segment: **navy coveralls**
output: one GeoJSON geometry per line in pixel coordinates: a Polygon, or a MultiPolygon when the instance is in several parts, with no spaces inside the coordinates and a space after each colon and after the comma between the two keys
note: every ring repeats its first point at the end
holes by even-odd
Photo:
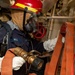
{"type": "MultiPolygon", "coordinates": [[[[31,38],[30,37],[29,35],[23,32],[16,29],[15,28],[12,32],[11,37],[10,35],[10,39],[9,43],[10,41],[10,46],[9,47],[11,48],[20,47],[26,51],[28,52],[32,50],[36,50],[42,53],[44,51],[45,51],[44,47],[43,46],[43,42],[40,42],[35,39],[31,38]]],[[[12,72],[14,73],[14,75],[25,75],[25,65],[23,65],[20,69],[20,70],[12,72]],[[17,73],[18,73],[19,74],[17,74],[17,73]]],[[[2,43],[2,41],[5,34],[6,36],[6,32],[5,28],[2,27],[0,30],[0,43],[2,43]]],[[[38,73],[42,72],[41,70],[40,72],[36,72],[38,73]]],[[[41,75],[43,74],[39,74],[37,75],[41,75]]]]}

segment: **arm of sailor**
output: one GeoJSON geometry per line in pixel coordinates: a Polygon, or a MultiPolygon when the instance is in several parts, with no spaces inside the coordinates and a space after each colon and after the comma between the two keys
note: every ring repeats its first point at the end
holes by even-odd
{"type": "MultiPolygon", "coordinates": [[[[25,61],[22,57],[16,56],[13,58],[13,65],[12,63],[13,70],[19,70],[21,66],[25,63],[25,61]]],[[[1,67],[2,61],[4,57],[0,57],[0,73],[1,71],[1,67]]]]}

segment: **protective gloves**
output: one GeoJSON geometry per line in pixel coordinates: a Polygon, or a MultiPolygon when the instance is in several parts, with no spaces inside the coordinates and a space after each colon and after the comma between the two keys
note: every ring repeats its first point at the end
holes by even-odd
{"type": "Polygon", "coordinates": [[[48,52],[53,51],[54,48],[56,44],[57,40],[57,38],[55,38],[51,40],[50,39],[46,41],[43,43],[44,49],[48,52]]]}
{"type": "Polygon", "coordinates": [[[21,57],[17,57],[17,56],[13,58],[13,64],[12,65],[14,70],[19,70],[21,66],[25,63],[25,60],[21,57]]]}
{"type": "MultiPolygon", "coordinates": [[[[43,43],[44,49],[48,52],[53,51],[55,46],[58,39],[58,37],[53,39],[50,40],[50,39],[46,41],[43,43]]],[[[62,43],[66,42],[65,41],[65,38],[63,36],[62,38],[62,43]]]]}
{"type": "Polygon", "coordinates": [[[4,57],[0,57],[0,73],[1,71],[1,67],[2,61],[4,57]]]}
{"type": "MultiPolygon", "coordinates": [[[[15,56],[13,59],[13,65],[12,63],[13,70],[19,70],[21,66],[25,63],[25,60],[21,57],[15,56]]],[[[1,67],[2,61],[4,57],[0,57],[0,73],[1,71],[1,67]]]]}

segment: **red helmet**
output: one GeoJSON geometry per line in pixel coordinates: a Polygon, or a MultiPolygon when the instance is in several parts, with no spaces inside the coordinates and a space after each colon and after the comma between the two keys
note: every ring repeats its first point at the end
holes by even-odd
{"type": "Polygon", "coordinates": [[[27,9],[33,12],[41,12],[42,10],[42,4],[41,0],[16,0],[14,4],[14,5],[11,6],[11,8],[18,9],[24,9],[25,7],[29,8],[27,9]]]}

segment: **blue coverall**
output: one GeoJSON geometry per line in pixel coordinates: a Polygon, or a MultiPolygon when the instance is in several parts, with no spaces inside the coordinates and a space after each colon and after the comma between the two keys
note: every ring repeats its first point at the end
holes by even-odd
{"type": "MultiPolygon", "coordinates": [[[[12,31],[9,42],[10,42],[10,46],[9,47],[11,48],[20,47],[26,51],[28,52],[32,50],[36,50],[42,53],[44,51],[45,51],[44,47],[43,46],[43,42],[37,41],[37,40],[32,38],[26,33],[25,33],[22,31],[16,29],[12,30],[12,31]]],[[[20,69],[20,70],[12,72],[14,73],[14,75],[25,75],[25,68],[26,70],[25,63],[20,69]],[[19,74],[17,74],[17,73],[18,73],[19,74]]],[[[6,31],[4,27],[1,27],[0,32],[0,43],[2,43],[3,39],[3,38],[6,34],[6,31]]],[[[36,73],[39,75],[43,75],[43,71],[40,70],[41,71],[36,73]]],[[[43,70],[44,70],[44,69],[43,68],[43,70]]]]}

